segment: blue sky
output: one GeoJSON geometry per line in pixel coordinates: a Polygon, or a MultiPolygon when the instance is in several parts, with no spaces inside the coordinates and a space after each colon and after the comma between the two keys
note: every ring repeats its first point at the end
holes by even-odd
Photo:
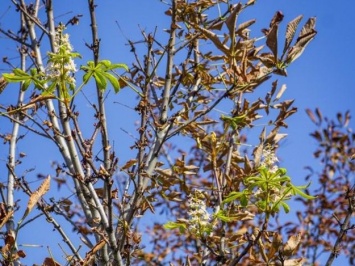
{"type": "MultiPolygon", "coordinates": [[[[287,90],[284,95],[283,99],[294,99],[299,111],[288,120],[289,127],[285,132],[290,134],[280,150],[279,154],[282,166],[287,168],[290,176],[294,178],[296,184],[305,184],[303,179],[306,174],[304,166],[320,167],[319,162],[314,161],[312,154],[315,148],[315,143],[308,134],[315,129],[306,115],[305,109],[319,107],[325,116],[335,117],[336,112],[355,111],[354,104],[355,75],[353,64],[355,57],[353,49],[355,28],[354,12],[355,8],[355,1],[341,0],[336,2],[315,0],[265,0],[259,1],[240,17],[240,21],[256,17],[258,21],[253,29],[258,36],[260,32],[259,28],[267,26],[275,11],[280,10],[285,16],[283,25],[300,14],[304,15],[303,24],[308,17],[316,16],[318,34],[307,48],[303,55],[288,68],[288,78],[278,77],[280,86],[283,83],[287,84],[287,90]]],[[[99,34],[102,40],[101,47],[101,58],[109,59],[114,62],[128,63],[132,61],[132,55],[129,51],[125,37],[134,40],[141,39],[140,28],[150,32],[157,26],[157,32],[161,33],[166,26],[167,19],[163,14],[167,7],[158,0],[117,0],[98,1],[97,17],[99,26],[99,34]],[[117,26],[116,20],[120,25],[122,33],[117,26]]],[[[74,48],[85,56],[92,56],[84,44],[91,42],[86,1],[76,1],[62,0],[55,3],[57,22],[66,21],[74,15],[83,14],[79,25],[68,29],[74,48]]],[[[123,132],[120,127],[129,132],[135,131],[134,121],[136,117],[132,110],[117,104],[111,104],[108,110],[109,119],[120,118],[116,126],[110,129],[111,136],[121,136],[115,140],[118,155],[123,157],[122,162],[129,158],[129,147],[132,143],[132,138],[123,132]]],[[[33,141],[28,145],[21,142],[19,147],[27,152],[30,160],[34,160],[29,164],[36,168],[35,172],[51,171],[49,157],[56,151],[55,147],[49,145],[39,148],[33,144],[41,140],[32,135],[33,141]]],[[[18,21],[10,2],[0,5],[0,26],[5,29],[18,21]]],[[[0,34],[0,56],[16,56],[16,49],[0,34]]],[[[135,103],[125,101],[133,95],[131,91],[125,89],[118,95],[111,94],[110,101],[124,103],[133,108],[135,103]]],[[[11,104],[15,102],[13,92],[5,91],[1,96],[1,103],[11,104]]],[[[7,147],[1,145],[0,152],[0,171],[4,174],[7,147]]],[[[39,234],[35,242],[40,243],[42,238],[52,237],[51,231],[48,227],[47,233],[39,234]]],[[[3,132],[9,129],[9,125],[0,117],[0,131],[3,132]]],[[[27,252],[40,252],[39,259],[48,253],[45,247],[27,252]]],[[[0,72],[8,71],[7,67],[0,62],[0,72]]],[[[4,181],[6,175],[2,174],[0,182],[4,181]]],[[[355,122],[351,121],[350,127],[355,128],[355,122]]],[[[280,38],[284,34],[281,27],[280,38]]],[[[58,248],[55,243],[52,248],[58,248]]],[[[30,238],[27,242],[34,242],[30,238]]],[[[88,97],[92,92],[87,92],[88,97]]]]}

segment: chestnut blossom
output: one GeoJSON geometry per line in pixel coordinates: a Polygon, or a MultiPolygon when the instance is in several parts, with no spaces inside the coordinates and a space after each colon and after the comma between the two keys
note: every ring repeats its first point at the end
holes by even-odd
{"type": "Polygon", "coordinates": [[[57,80],[64,79],[69,84],[71,88],[75,88],[75,81],[74,74],[77,70],[76,66],[73,59],[73,48],[69,40],[69,35],[63,33],[65,27],[62,25],[58,25],[54,41],[54,45],[55,53],[48,53],[49,59],[46,71],[48,77],[53,80],[57,80]]]}
{"type": "Polygon", "coordinates": [[[261,166],[263,167],[267,167],[271,173],[275,173],[278,169],[278,165],[277,164],[279,161],[273,150],[270,146],[267,146],[267,147],[263,149],[262,155],[262,159],[261,166]]]}
{"type": "Polygon", "coordinates": [[[211,229],[211,216],[207,210],[205,201],[203,199],[200,195],[202,195],[202,193],[201,192],[196,190],[194,195],[190,196],[190,197],[187,203],[188,208],[189,222],[189,228],[190,232],[194,234],[201,235],[211,229]]]}

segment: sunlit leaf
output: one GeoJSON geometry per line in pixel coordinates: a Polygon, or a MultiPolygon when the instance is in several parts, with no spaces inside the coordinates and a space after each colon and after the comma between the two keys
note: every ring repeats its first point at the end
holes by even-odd
{"type": "Polygon", "coordinates": [[[290,256],[294,254],[301,240],[301,234],[297,234],[290,237],[285,245],[283,250],[283,254],[286,256],[290,256]]]}
{"type": "Polygon", "coordinates": [[[22,220],[30,213],[33,208],[44,194],[45,194],[49,191],[50,187],[50,183],[51,177],[48,175],[46,179],[45,179],[37,190],[31,194],[30,198],[28,202],[27,207],[23,216],[22,220]]]}
{"type": "Polygon", "coordinates": [[[187,227],[186,223],[172,222],[170,221],[166,223],[163,227],[166,229],[172,230],[175,229],[179,229],[180,233],[184,233],[187,228],[187,227]]]}
{"type": "Polygon", "coordinates": [[[283,52],[283,56],[289,48],[295,35],[297,28],[299,24],[303,17],[302,15],[299,16],[295,18],[295,19],[288,23],[286,30],[285,42],[283,52]]]}

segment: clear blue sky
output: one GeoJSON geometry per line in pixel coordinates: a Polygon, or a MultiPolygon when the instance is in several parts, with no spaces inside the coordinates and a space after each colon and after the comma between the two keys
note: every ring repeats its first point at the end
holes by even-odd
{"type": "MultiPolygon", "coordinates": [[[[316,16],[318,34],[300,58],[288,68],[288,78],[279,78],[279,84],[287,83],[287,90],[282,98],[295,99],[295,105],[300,110],[288,120],[289,128],[285,132],[289,134],[281,149],[279,154],[282,166],[286,167],[290,176],[294,178],[296,184],[303,184],[306,173],[303,168],[307,165],[318,167],[319,163],[314,161],[312,154],[315,148],[314,142],[308,134],[315,129],[305,113],[305,109],[319,107],[325,116],[334,117],[336,112],[350,110],[354,115],[355,83],[355,71],[353,65],[355,55],[353,50],[355,27],[354,13],[355,9],[355,2],[347,0],[334,1],[308,0],[265,0],[260,1],[241,16],[240,21],[256,17],[255,35],[259,35],[259,28],[267,26],[275,11],[280,10],[285,16],[283,25],[300,14],[304,15],[303,24],[308,17],[316,16]]],[[[140,40],[140,28],[151,31],[158,25],[157,32],[162,32],[166,25],[167,20],[163,13],[167,7],[158,0],[124,0],[118,1],[108,0],[98,1],[97,16],[99,27],[99,34],[102,40],[101,47],[101,58],[109,59],[114,62],[123,62],[129,64],[132,60],[132,55],[124,37],[116,24],[116,20],[121,27],[123,32],[129,39],[140,40]]],[[[78,26],[69,28],[69,32],[74,48],[85,56],[91,56],[84,42],[91,43],[91,37],[89,29],[89,20],[86,1],[78,1],[63,0],[54,2],[57,22],[64,21],[77,14],[84,14],[78,26]]],[[[123,157],[121,163],[129,158],[129,147],[133,140],[119,129],[123,128],[129,132],[135,129],[133,122],[136,118],[133,111],[118,105],[110,105],[108,116],[120,119],[117,127],[111,128],[110,133],[112,137],[119,136],[115,141],[118,155],[123,157]]],[[[20,147],[28,153],[28,158],[33,160],[29,165],[36,168],[32,175],[39,172],[44,173],[51,171],[49,158],[57,149],[46,144],[45,148],[32,145],[39,139],[31,135],[32,141],[29,146],[23,142],[20,147]]],[[[2,1],[0,8],[0,26],[5,29],[17,21],[11,1],[2,1]]],[[[0,56],[16,56],[16,49],[0,33],[0,56]]],[[[0,145],[0,181],[5,182],[5,164],[7,148],[0,145]]],[[[41,238],[52,237],[51,228],[40,230],[36,239],[23,239],[27,243],[41,243],[41,238]]],[[[125,98],[133,95],[128,91],[124,90],[118,95],[111,94],[110,102],[118,101],[125,104],[125,98]]],[[[5,91],[1,96],[1,103],[11,104],[15,102],[14,95],[10,92],[5,91]]],[[[27,253],[37,252],[39,259],[48,255],[47,248],[38,248],[26,249],[27,253]]],[[[0,132],[9,131],[9,124],[2,124],[4,120],[0,119],[0,132]]],[[[0,72],[8,71],[7,66],[0,62],[0,72]]],[[[63,254],[57,250],[55,258],[59,258],[63,254]]],[[[59,250],[57,245],[53,244],[50,248],[59,250]]],[[[25,261],[29,264],[42,262],[38,261],[25,261]]],[[[351,121],[351,127],[355,129],[355,122],[351,121]]],[[[129,106],[134,107],[133,102],[127,102],[129,106]]]]}

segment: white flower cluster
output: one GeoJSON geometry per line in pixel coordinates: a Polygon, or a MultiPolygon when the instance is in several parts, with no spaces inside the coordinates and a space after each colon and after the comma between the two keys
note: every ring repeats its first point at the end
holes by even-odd
{"type": "Polygon", "coordinates": [[[197,235],[201,235],[207,230],[211,227],[211,216],[208,212],[206,208],[206,204],[201,195],[203,195],[200,191],[196,190],[194,195],[190,196],[189,201],[188,199],[187,205],[189,209],[188,211],[189,217],[189,228],[190,232],[197,235]]]}
{"type": "Polygon", "coordinates": [[[71,86],[75,87],[75,81],[74,74],[77,70],[76,66],[73,59],[71,55],[73,48],[69,41],[69,35],[63,33],[65,28],[63,25],[59,25],[57,28],[56,34],[54,42],[54,47],[56,51],[55,53],[48,53],[49,58],[49,62],[46,71],[47,76],[51,79],[58,79],[64,77],[66,82],[70,84],[71,86]]]}
{"type": "Polygon", "coordinates": [[[261,166],[269,168],[269,171],[273,173],[274,173],[278,170],[278,166],[277,164],[279,161],[272,148],[273,147],[268,146],[267,147],[263,149],[262,155],[262,159],[261,166]]]}

